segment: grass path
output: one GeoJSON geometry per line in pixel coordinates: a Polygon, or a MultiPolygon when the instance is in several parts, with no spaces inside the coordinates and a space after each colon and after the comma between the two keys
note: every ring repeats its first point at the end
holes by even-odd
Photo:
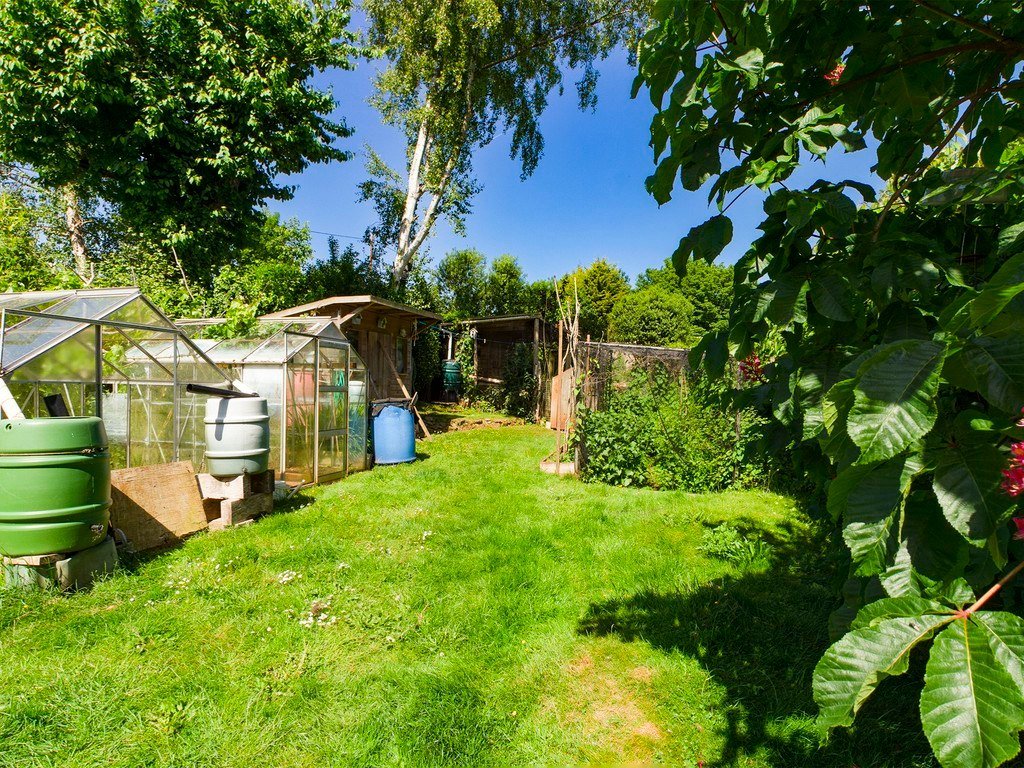
{"type": "Polygon", "coordinates": [[[901,715],[867,712],[862,729],[818,747],[809,692],[811,670],[827,641],[824,627],[832,592],[812,558],[814,531],[789,499],[755,491],[702,496],[608,488],[540,474],[536,465],[550,448],[551,434],[530,426],[446,434],[419,446],[429,457],[410,466],[382,467],[319,490],[312,502],[239,530],[202,535],[82,593],[68,597],[0,592],[0,766],[416,766],[617,765],[726,766],[928,766],[927,752],[901,715]],[[745,567],[705,556],[698,550],[705,530],[724,520],[771,544],[771,560],[751,558],[745,567]]]}

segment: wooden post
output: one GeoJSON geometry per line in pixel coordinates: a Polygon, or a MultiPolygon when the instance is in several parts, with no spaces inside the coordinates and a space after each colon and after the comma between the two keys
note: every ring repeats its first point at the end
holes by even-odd
{"type": "Polygon", "coordinates": [[[540,372],[540,322],[539,318],[534,318],[533,341],[533,367],[536,384],[535,401],[535,422],[540,420],[541,388],[542,384],[540,372]]]}
{"type": "Polygon", "coordinates": [[[478,348],[478,342],[476,334],[471,333],[473,340],[473,354],[474,376],[474,384],[477,389],[479,388],[479,371],[478,348]]]}
{"type": "Polygon", "coordinates": [[[564,331],[563,322],[560,318],[558,322],[558,352],[556,368],[556,375],[561,374],[564,369],[563,350],[563,343],[564,331]]]}

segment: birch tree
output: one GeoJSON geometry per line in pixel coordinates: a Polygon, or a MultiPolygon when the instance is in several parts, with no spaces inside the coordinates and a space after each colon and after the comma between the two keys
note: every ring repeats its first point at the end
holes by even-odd
{"type": "Polygon", "coordinates": [[[581,109],[595,106],[596,64],[642,24],[644,0],[530,0],[504,3],[497,0],[444,0],[429,4],[411,0],[368,0],[362,5],[368,17],[367,43],[388,64],[376,80],[373,101],[385,123],[403,130],[407,143],[405,173],[391,167],[371,148],[368,161],[369,179],[361,185],[361,198],[374,202],[379,221],[369,232],[382,247],[394,249],[393,278],[397,284],[405,278],[412,260],[428,238],[439,218],[445,217],[457,232],[462,230],[478,185],[473,177],[472,154],[501,134],[509,135],[512,158],[519,161],[523,178],[533,173],[545,148],[538,121],[553,93],[562,94],[566,69],[578,74],[576,85],[581,109]]]}

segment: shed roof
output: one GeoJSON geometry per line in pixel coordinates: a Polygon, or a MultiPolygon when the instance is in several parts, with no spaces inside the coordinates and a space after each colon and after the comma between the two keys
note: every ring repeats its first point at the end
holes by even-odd
{"type": "Polygon", "coordinates": [[[436,322],[441,320],[440,316],[434,313],[371,295],[330,297],[265,315],[263,319],[274,319],[291,318],[303,315],[312,315],[341,318],[346,322],[363,311],[372,310],[380,311],[385,309],[389,314],[405,317],[413,317],[436,322]]]}
{"type": "Polygon", "coordinates": [[[452,328],[464,328],[477,329],[482,338],[492,335],[519,335],[526,339],[532,337],[535,323],[539,322],[542,326],[551,326],[540,315],[526,314],[509,314],[472,318],[444,323],[445,327],[452,328]]]}

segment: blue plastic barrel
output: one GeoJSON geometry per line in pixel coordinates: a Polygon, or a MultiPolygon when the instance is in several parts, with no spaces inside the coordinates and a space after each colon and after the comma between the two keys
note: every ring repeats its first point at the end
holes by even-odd
{"type": "Polygon", "coordinates": [[[413,415],[409,409],[393,405],[386,405],[373,419],[373,434],[375,463],[380,464],[395,464],[415,461],[415,427],[413,415]]]}

